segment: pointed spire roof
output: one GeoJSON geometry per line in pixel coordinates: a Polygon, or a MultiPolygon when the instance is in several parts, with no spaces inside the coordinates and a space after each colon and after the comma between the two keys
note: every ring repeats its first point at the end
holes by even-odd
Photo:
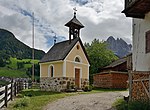
{"type": "Polygon", "coordinates": [[[65,24],[65,26],[70,27],[71,25],[75,25],[79,27],[77,28],[84,28],[84,27],[80,21],[76,18],[76,12],[74,12],[74,16],[69,22],[65,24]]]}

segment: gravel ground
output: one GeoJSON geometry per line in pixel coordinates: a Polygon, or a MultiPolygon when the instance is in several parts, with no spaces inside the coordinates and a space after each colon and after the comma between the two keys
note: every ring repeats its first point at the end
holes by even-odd
{"type": "Polygon", "coordinates": [[[60,99],[54,102],[49,104],[45,107],[44,106],[43,110],[114,110],[111,107],[112,104],[117,98],[129,95],[127,91],[124,92],[106,92],[102,93],[88,94],[83,94],[75,96],[65,97],[67,98],[60,99]]]}

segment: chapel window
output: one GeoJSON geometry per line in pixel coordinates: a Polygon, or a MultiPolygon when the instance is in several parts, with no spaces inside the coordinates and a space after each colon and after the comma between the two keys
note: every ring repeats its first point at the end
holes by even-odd
{"type": "Polygon", "coordinates": [[[54,67],[52,66],[50,66],[50,69],[51,77],[55,76],[54,75],[54,67]]]}
{"type": "Polygon", "coordinates": [[[80,62],[80,60],[77,56],[75,59],[75,62],[80,62]]]}

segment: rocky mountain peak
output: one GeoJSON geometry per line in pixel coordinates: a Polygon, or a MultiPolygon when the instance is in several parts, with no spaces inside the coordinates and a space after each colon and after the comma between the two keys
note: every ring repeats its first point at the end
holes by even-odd
{"type": "Polygon", "coordinates": [[[131,44],[127,44],[122,38],[118,38],[116,39],[112,36],[110,36],[106,41],[107,44],[108,42],[108,48],[113,51],[116,55],[120,57],[120,58],[125,56],[129,54],[130,52],[131,54],[131,50],[132,46],[131,44]]]}

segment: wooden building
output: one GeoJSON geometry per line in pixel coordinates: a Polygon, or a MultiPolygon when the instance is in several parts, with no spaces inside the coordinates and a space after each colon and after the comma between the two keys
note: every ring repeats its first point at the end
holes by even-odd
{"type": "Polygon", "coordinates": [[[128,71],[129,69],[127,65],[128,64],[127,61],[128,57],[131,57],[131,54],[130,56],[119,59],[115,61],[111,64],[99,70],[101,71],[101,72],[97,74],[93,75],[93,78],[94,82],[93,80],[94,87],[105,88],[127,88],[128,82],[127,83],[128,79],[128,71]]]}
{"type": "Polygon", "coordinates": [[[132,70],[129,75],[130,89],[129,87],[130,93],[129,91],[130,100],[150,100],[150,0],[125,0],[125,8],[123,11],[123,13],[128,17],[132,17],[133,19],[132,25],[133,45],[133,51],[132,55],[133,61],[132,59],[133,65],[133,66],[132,70]]]}
{"type": "Polygon", "coordinates": [[[44,56],[40,61],[40,84],[41,90],[52,91],[65,91],[71,84],[73,87],[73,84],[76,88],[81,89],[89,83],[89,60],[87,54],[80,38],[80,29],[84,27],[76,17],[76,13],[75,11],[74,16],[69,22],[64,25],[68,27],[69,27],[69,40],[68,40],[54,44],[54,45],[44,56]]]}

